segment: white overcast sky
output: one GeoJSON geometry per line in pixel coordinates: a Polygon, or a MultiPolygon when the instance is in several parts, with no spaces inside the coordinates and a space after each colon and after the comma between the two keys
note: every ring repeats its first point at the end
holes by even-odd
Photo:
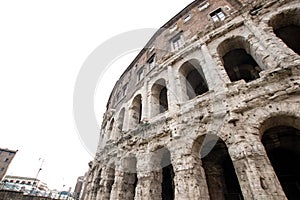
{"type": "MultiPolygon", "coordinates": [[[[88,162],[94,158],[85,150],[77,133],[73,117],[73,93],[75,81],[82,64],[92,51],[103,42],[120,33],[140,28],[159,28],[193,0],[160,0],[98,1],[54,0],[50,1],[40,0],[12,0],[14,1],[0,1],[0,135],[0,147],[19,150],[10,167],[7,174],[11,175],[35,177],[40,164],[39,158],[43,158],[45,162],[38,178],[47,183],[50,188],[62,189],[65,184],[65,189],[74,188],[78,176],[83,175],[88,168],[88,162]]],[[[108,96],[115,82],[120,74],[128,65],[135,55],[132,53],[122,58],[113,65],[116,73],[110,73],[103,78],[105,85],[100,83],[96,97],[95,110],[99,123],[103,114],[108,96]]]]}

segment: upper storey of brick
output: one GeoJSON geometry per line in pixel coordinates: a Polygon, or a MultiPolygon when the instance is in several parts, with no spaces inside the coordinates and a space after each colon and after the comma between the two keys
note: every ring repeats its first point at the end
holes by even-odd
{"type": "Polygon", "coordinates": [[[107,109],[115,109],[120,104],[127,100],[126,96],[130,98],[130,94],[133,94],[138,88],[142,86],[143,79],[155,68],[157,68],[164,61],[172,56],[182,48],[192,43],[223,24],[229,21],[234,17],[249,9],[250,6],[252,8],[256,5],[260,5],[260,3],[256,1],[238,0],[196,0],[182,10],[159,29],[152,37],[143,49],[139,52],[138,56],[134,59],[130,65],[125,71],[117,82],[111,94],[107,105],[107,109]]]}

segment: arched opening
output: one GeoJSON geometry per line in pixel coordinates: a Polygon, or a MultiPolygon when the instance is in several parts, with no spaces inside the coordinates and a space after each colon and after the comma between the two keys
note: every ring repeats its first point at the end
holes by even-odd
{"type": "Polygon", "coordinates": [[[296,53],[300,56],[300,36],[299,38],[300,30],[300,23],[299,14],[300,10],[298,9],[293,9],[295,10],[291,10],[285,11],[277,15],[270,20],[269,25],[274,28],[273,29],[274,32],[276,36],[282,40],[286,45],[296,53]]]}
{"type": "Polygon", "coordinates": [[[239,37],[234,37],[226,40],[221,43],[218,48],[218,52],[222,60],[225,69],[229,77],[232,82],[244,79],[247,82],[249,82],[259,78],[259,73],[261,69],[256,62],[252,56],[250,52],[250,47],[243,37],[237,36],[239,37]]]}
{"type": "Polygon", "coordinates": [[[162,181],[161,185],[162,189],[162,200],[174,200],[175,189],[174,180],[174,172],[173,167],[171,161],[170,152],[166,149],[161,149],[160,151],[159,149],[159,154],[161,154],[161,160],[160,165],[162,169],[162,181]]]}
{"type": "Polygon", "coordinates": [[[166,84],[164,79],[158,79],[160,80],[156,81],[152,87],[151,91],[152,93],[152,103],[151,108],[152,112],[152,116],[154,116],[160,113],[162,113],[168,110],[168,94],[167,96],[168,91],[166,87],[166,84]]]}
{"type": "Polygon", "coordinates": [[[269,124],[263,133],[262,138],[262,142],[266,150],[269,159],[279,180],[284,191],[286,195],[289,200],[293,200],[300,199],[300,161],[300,130],[294,127],[289,124],[284,122],[290,118],[285,116],[286,117],[279,117],[268,120],[268,124],[269,124]]]}
{"type": "Polygon", "coordinates": [[[208,91],[208,87],[201,67],[198,61],[194,59],[193,59],[184,63],[181,67],[179,71],[181,75],[182,75],[181,80],[183,87],[183,94],[187,94],[188,99],[191,99],[197,96],[205,93],[208,91]]]}
{"type": "Polygon", "coordinates": [[[131,114],[133,121],[132,120],[133,127],[140,123],[141,123],[142,115],[142,99],[141,95],[138,95],[133,99],[132,104],[131,110],[132,114],[131,114]]]}
{"type": "Polygon", "coordinates": [[[236,175],[234,167],[227,148],[225,143],[221,139],[214,135],[210,136],[209,134],[208,140],[203,136],[198,139],[201,147],[200,154],[202,161],[202,166],[205,172],[208,189],[211,200],[221,200],[232,199],[243,200],[243,196],[241,190],[238,179],[236,175]]]}

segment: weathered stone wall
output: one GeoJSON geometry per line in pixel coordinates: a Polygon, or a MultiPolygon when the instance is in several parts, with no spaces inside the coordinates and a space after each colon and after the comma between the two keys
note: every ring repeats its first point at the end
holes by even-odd
{"type": "Polygon", "coordinates": [[[33,196],[27,195],[23,195],[23,192],[10,191],[4,190],[0,190],[0,199],[3,200],[53,200],[52,198],[42,197],[33,196]]]}
{"type": "MultiPolygon", "coordinates": [[[[199,21],[199,16],[190,22],[191,26],[182,24],[182,17],[191,11],[195,12],[204,1],[198,1],[169,22],[169,27],[177,23],[183,33],[185,44],[175,51],[168,51],[168,56],[158,56],[155,67],[147,72],[140,81],[136,81],[137,67],[129,68],[122,76],[114,89],[102,126],[98,151],[88,174],[86,200],[119,199],[175,199],[179,200],[190,199],[276,199],[287,199],[287,196],[270,160],[268,151],[263,142],[263,135],[271,128],[291,127],[300,131],[300,96],[300,57],[296,49],[292,49],[274,33],[275,28],[291,25],[300,26],[300,1],[271,1],[240,1],[232,0],[227,2],[230,6],[231,13],[227,13],[226,20],[204,27],[199,21]],[[253,59],[248,63],[242,63],[241,68],[248,69],[247,73],[234,67],[231,72],[226,68],[225,57],[231,53],[253,59]],[[188,92],[196,89],[193,84],[200,81],[209,90],[192,96],[188,92]],[[128,83],[127,93],[120,99],[115,96],[122,88],[124,83],[128,83]],[[167,109],[160,111],[165,102],[164,94],[167,100],[167,109]],[[198,79],[188,77],[192,72],[197,75],[198,79]],[[230,74],[234,74],[239,79],[233,81],[230,74]],[[258,66],[249,67],[249,63],[254,63],[258,66]],[[162,92],[165,87],[167,92],[162,92]]],[[[226,5],[226,1],[208,1],[210,5],[205,12],[209,13],[219,7],[226,5]]],[[[169,46],[164,39],[164,34],[170,33],[168,28],[152,41],[169,46]]],[[[142,63],[150,54],[146,52],[137,60],[142,63]]],[[[291,143],[296,152],[300,143],[291,143]]],[[[278,137],[273,145],[281,146],[278,137]]],[[[232,62],[240,58],[233,56],[232,62]]],[[[290,141],[295,138],[286,136],[290,141]]],[[[289,37],[298,37],[296,34],[289,37]]]]}

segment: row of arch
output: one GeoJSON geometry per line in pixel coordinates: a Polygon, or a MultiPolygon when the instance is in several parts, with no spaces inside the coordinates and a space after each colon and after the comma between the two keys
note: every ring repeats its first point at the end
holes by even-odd
{"type": "MultiPolygon", "coordinates": [[[[249,82],[259,78],[259,73],[265,68],[256,63],[261,63],[254,58],[249,42],[243,36],[237,36],[225,40],[217,47],[217,51],[220,57],[229,78],[232,82],[242,80],[249,82]]],[[[277,15],[270,20],[269,23],[277,37],[281,39],[288,47],[298,54],[300,53],[300,39],[296,36],[300,34],[300,21],[296,12],[297,10],[284,12],[277,15]]],[[[182,90],[185,95],[187,100],[192,99],[209,91],[208,85],[202,69],[198,60],[194,59],[191,59],[182,64],[182,65],[179,69],[179,76],[182,87],[182,90]]],[[[150,106],[151,111],[150,118],[169,110],[168,89],[165,79],[161,78],[154,83],[151,88],[151,95],[150,106]]],[[[135,128],[142,120],[143,107],[142,102],[143,98],[141,94],[137,94],[133,99],[130,108],[127,114],[131,117],[129,124],[129,128],[135,128]]],[[[106,128],[106,132],[115,132],[115,137],[122,132],[126,112],[124,107],[118,114],[116,125],[115,124],[115,119],[112,118],[106,128]],[[114,126],[116,127],[116,131],[112,131],[114,126]]]]}
{"type": "MultiPolygon", "coordinates": [[[[270,162],[286,196],[289,200],[300,199],[300,162],[298,162],[300,158],[300,128],[299,130],[300,119],[294,116],[282,115],[278,115],[265,120],[261,126],[260,140],[265,150],[263,150],[270,162]]],[[[194,142],[192,148],[192,156],[201,157],[201,162],[197,162],[204,170],[210,200],[237,199],[242,200],[244,198],[238,175],[241,171],[237,170],[228,151],[227,145],[222,139],[215,135],[200,135],[194,142]]],[[[162,200],[171,200],[175,199],[175,190],[178,184],[173,181],[176,174],[174,170],[170,151],[166,148],[161,148],[153,157],[151,162],[155,163],[158,159],[159,166],[158,171],[160,179],[160,196],[162,200]]],[[[123,175],[123,181],[126,186],[127,196],[128,200],[135,199],[137,188],[139,181],[137,173],[137,159],[133,156],[126,160],[126,166],[128,170],[123,175]]],[[[112,193],[113,185],[115,185],[115,166],[109,169],[111,174],[108,194],[112,193]]],[[[275,183],[264,183],[264,180],[260,179],[260,185],[267,188],[266,184],[277,184],[275,183]]],[[[265,172],[270,174],[270,171],[265,172]]]]}

